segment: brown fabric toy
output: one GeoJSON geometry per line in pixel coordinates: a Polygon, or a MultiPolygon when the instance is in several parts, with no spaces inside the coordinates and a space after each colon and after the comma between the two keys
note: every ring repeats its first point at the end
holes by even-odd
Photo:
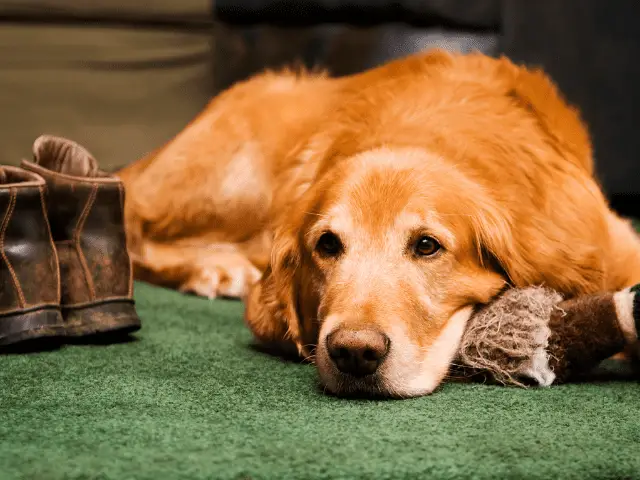
{"type": "Polygon", "coordinates": [[[604,360],[624,350],[637,360],[640,325],[640,284],[616,293],[606,293],[565,300],[556,292],[542,287],[536,287],[508,290],[498,298],[475,313],[470,320],[462,340],[457,362],[466,374],[481,374],[503,384],[521,386],[530,385],[547,386],[566,382],[589,372],[604,360]]]}

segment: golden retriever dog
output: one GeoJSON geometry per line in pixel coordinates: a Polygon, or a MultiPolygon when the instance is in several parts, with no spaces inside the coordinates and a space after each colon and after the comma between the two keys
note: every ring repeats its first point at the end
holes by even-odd
{"type": "Polygon", "coordinates": [[[265,72],[236,85],[214,98],[203,112],[166,145],[119,172],[126,185],[126,228],[137,279],[209,297],[236,297],[245,300],[245,321],[259,342],[315,359],[322,385],[332,393],[408,397],[431,393],[445,378],[471,312],[510,286],[547,285],[566,296],[620,289],[640,281],[640,244],[631,226],[612,212],[595,178],[589,135],[576,110],[567,104],[545,73],[479,54],[464,55],[434,50],[399,59],[362,73],[336,78],[320,73],[291,71],[265,72]]]}

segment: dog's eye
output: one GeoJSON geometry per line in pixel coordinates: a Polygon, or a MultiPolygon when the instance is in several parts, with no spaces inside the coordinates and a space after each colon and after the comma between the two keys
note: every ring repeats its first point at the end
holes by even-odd
{"type": "Polygon", "coordinates": [[[326,232],[321,235],[316,245],[316,250],[320,255],[330,257],[334,257],[340,254],[343,250],[343,246],[340,240],[334,233],[330,232],[326,232]]]}
{"type": "Polygon", "coordinates": [[[434,238],[427,236],[421,236],[417,241],[414,248],[417,255],[422,256],[429,256],[433,255],[440,250],[441,246],[434,238]]]}

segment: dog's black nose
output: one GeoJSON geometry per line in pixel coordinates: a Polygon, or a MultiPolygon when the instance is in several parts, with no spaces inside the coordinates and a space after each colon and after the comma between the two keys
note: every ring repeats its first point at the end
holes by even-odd
{"type": "Polygon", "coordinates": [[[339,371],[359,377],[375,373],[388,352],[390,344],[389,338],[385,335],[374,330],[356,330],[340,328],[328,335],[326,342],[329,355],[339,371]]]}

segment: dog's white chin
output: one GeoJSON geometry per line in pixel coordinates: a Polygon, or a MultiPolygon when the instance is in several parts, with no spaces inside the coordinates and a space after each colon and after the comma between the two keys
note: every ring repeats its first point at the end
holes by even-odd
{"type": "Polygon", "coordinates": [[[361,394],[366,395],[379,395],[398,398],[406,398],[422,396],[430,394],[442,383],[456,355],[468,321],[474,308],[470,306],[459,310],[451,317],[437,338],[426,351],[421,351],[419,347],[410,343],[405,330],[401,325],[396,325],[389,334],[392,347],[386,360],[374,377],[362,379],[347,378],[337,371],[328,356],[324,342],[326,333],[336,327],[337,322],[329,320],[329,325],[323,325],[316,357],[316,362],[321,382],[326,389],[332,393],[339,395],[361,394]]]}

